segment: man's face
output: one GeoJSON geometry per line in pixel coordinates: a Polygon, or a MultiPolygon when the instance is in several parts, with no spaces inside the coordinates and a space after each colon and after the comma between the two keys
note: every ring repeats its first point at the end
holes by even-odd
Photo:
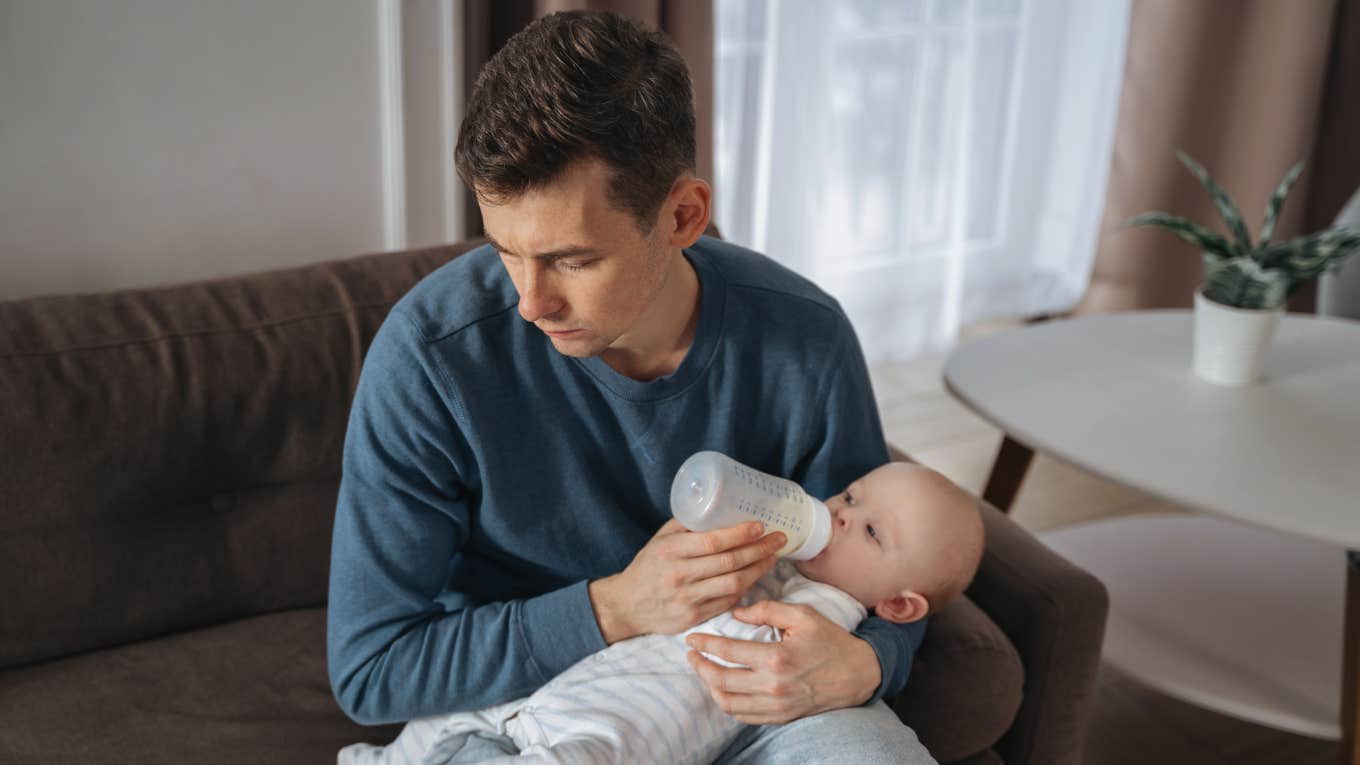
{"type": "Polygon", "coordinates": [[[573,163],[557,181],[496,206],[478,199],[488,238],[496,248],[519,295],[519,314],[546,334],[559,352],[576,358],[596,355],[627,341],[629,332],[636,329],[640,318],[664,285],[667,261],[665,248],[641,231],[631,214],[612,207],[605,196],[610,172],[603,163],[591,160],[573,163]]]}

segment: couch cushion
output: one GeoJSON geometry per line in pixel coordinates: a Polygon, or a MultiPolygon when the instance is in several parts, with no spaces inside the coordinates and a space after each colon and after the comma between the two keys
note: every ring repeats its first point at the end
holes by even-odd
{"type": "Polygon", "coordinates": [[[333,762],[338,748],[356,741],[390,743],[401,726],[362,727],[345,718],[330,692],[325,665],[325,609],[317,608],[277,613],[35,665],[0,672],[0,762],[161,763],[298,763],[333,762]]]}
{"type": "Polygon", "coordinates": [[[1020,707],[1025,672],[1018,652],[1000,629],[966,596],[961,596],[932,618],[924,641],[914,660],[908,685],[891,705],[941,763],[952,763],[983,752],[993,746],[1008,729],[1020,707]]]}
{"type": "Polygon", "coordinates": [[[178,286],[0,303],[0,590],[0,668],[271,611],[321,604],[325,599],[331,530],[349,407],[365,351],[392,304],[423,276],[472,245],[365,256],[273,272],[178,286]]]}

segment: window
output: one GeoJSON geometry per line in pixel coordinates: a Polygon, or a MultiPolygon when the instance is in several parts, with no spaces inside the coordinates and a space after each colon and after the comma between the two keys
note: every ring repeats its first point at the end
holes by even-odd
{"type": "Polygon", "coordinates": [[[1076,0],[717,0],[716,221],[730,239],[766,253],[815,280],[843,303],[871,360],[908,357],[951,346],[961,322],[1062,309],[1078,300],[1089,276],[1113,136],[1128,16],[1128,0],[1093,3],[1076,0]]]}

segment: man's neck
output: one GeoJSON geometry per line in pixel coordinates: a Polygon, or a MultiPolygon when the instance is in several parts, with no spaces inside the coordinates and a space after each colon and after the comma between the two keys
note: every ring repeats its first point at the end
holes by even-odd
{"type": "Polygon", "coordinates": [[[692,344],[699,317],[700,287],[698,277],[688,260],[677,249],[669,255],[670,264],[663,284],[656,298],[638,323],[648,329],[603,352],[600,357],[620,374],[644,382],[671,374],[679,367],[692,344]]]}

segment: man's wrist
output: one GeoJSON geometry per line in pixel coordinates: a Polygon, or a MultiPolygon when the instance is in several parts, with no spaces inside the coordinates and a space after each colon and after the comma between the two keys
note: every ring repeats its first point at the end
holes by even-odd
{"type": "Polygon", "coordinates": [[[616,607],[616,602],[613,596],[613,585],[618,581],[616,575],[589,582],[588,593],[598,627],[606,645],[610,645],[633,636],[633,632],[622,612],[623,610],[616,607]]]}

